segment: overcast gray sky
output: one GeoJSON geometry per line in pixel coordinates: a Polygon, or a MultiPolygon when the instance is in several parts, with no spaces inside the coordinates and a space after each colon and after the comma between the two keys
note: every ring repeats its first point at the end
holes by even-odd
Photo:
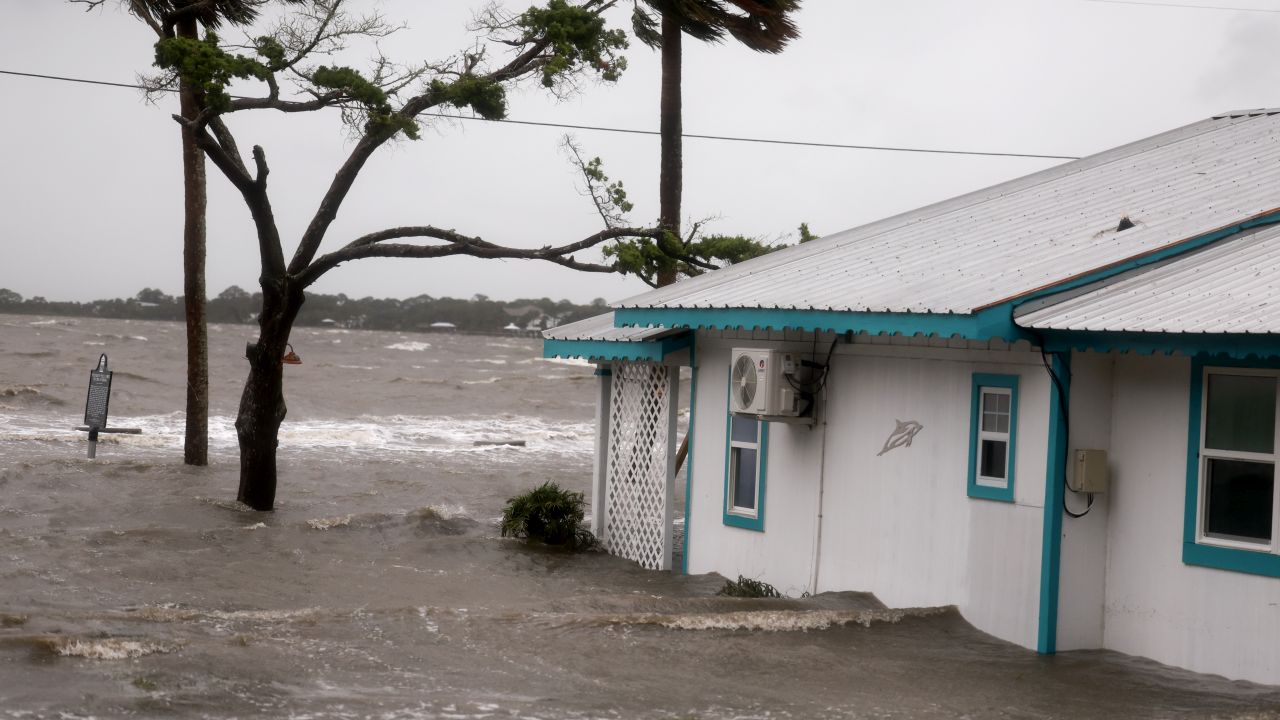
{"type": "MultiPolygon", "coordinates": [[[[1067,155],[1086,155],[1231,109],[1280,105],[1280,14],[1075,0],[806,0],[797,20],[803,36],[779,57],[754,54],[734,45],[685,44],[685,132],[838,143],[1067,155]]],[[[0,75],[0,285],[28,296],[73,300],[129,296],[146,286],[181,293],[181,194],[176,99],[148,106],[137,91],[0,75]]],[[[527,248],[579,239],[601,227],[558,143],[564,130],[470,122],[432,122],[421,140],[384,149],[368,166],[329,236],[327,248],[366,232],[400,224],[432,224],[527,248]]],[[[685,145],[685,218],[720,217],[711,230],[791,241],[801,220],[823,235],[1050,166],[1058,161],[813,148],[689,139],[685,145]]],[[[145,27],[116,7],[88,13],[62,0],[0,0],[0,69],[126,82],[150,68],[153,38],[145,27]]],[[[314,286],[319,292],[398,297],[417,295],[618,299],[645,289],[634,278],[578,273],[544,263],[461,259],[365,260],[339,267],[314,286]]],[[[230,118],[243,147],[261,143],[268,153],[275,206],[289,252],[350,144],[334,112],[301,117],[258,114],[230,118]]],[[[657,128],[657,55],[633,42],[626,76],[616,85],[591,86],[565,102],[531,90],[512,99],[512,119],[646,129],[657,128]]],[[[409,26],[382,49],[404,60],[441,58],[467,45],[466,24],[480,0],[369,0],[364,3],[409,26]]],[[[256,249],[247,210],[211,165],[208,286],[211,296],[230,285],[256,289],[256,249]]],[[[651,223],[657,215],[658,138],[576,130],[577,141],[629,189],[635,223],[651,223]]],[[[1277,0],[1251,0],[1253,8],[1280,11],[1277,0]]]]}

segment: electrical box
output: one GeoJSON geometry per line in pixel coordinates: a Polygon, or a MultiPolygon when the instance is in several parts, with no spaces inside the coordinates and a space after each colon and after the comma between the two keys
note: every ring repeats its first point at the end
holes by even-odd
{"type": "Polygon", "coordinates": [[[1076,449],[1075,454],[1073,472],[1069,486],[1074,492],[1085,493],[1104,493],[1108,491],[1109,485],[1109,471],[1106,451],[1099,449],[1076,449]]]}

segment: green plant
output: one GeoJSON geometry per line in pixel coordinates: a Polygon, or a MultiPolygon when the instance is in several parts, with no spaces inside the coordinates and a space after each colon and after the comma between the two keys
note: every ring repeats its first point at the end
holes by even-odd
{"type": "Polygon", "coordinates": [[[726,581],[725,585],[718,591],[717,595],[735,597],[762,598],[781,598],[782,596],[771,584],[739,575],[737,581],[726,581]]]}
{"type": "Polygon", "coordinates": [[[548,545],[567,546],[576,550],[588,549],[595,545],[595,538],[584,523],[585,505],[583,494],[563,489],[553,482],[549,481],[538,487],[509,499],[504,507],[501,525],[501,536],[538,540],[548,545]]]}

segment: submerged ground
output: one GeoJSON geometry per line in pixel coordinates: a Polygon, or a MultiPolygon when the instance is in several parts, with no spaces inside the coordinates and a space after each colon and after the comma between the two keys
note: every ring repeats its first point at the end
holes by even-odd
{"type": "Polygon", "coordinates": [[[0,317],[0,718],[648,718],[1125,718],[1280,717],[1280,690],[1197,675],[1114,653],[1078,651],[1045,658],[976,632],[951,609],[888,611],[866,595],[838,594],[800,600],[747,600],[716,597],[723,578],[647,572],[607,554],[566,555],[498,538],[495,520],[506,497],[550,478],[586,491],[591,465],[591,369],[539,360],[535,341],[302,329],[293,342],[305,365],[289,368],[290,416],[282,437],[280,505],[275,513],[254,513],[234,503],[236,465],[230,420],[242,375],[239,358],[249,327],[215,327],[213,465],[190,469],[180,463],[182,348],[180,324],[0,317]],[[144,427],[140,437],[112,438],[89,463],[82,436],[69,431],[81,414],[87,373],[105,350],[116,370],[112,423],[144,427]],[[475,446],[475,440],[524,439],[526,447],[475,446]]]}

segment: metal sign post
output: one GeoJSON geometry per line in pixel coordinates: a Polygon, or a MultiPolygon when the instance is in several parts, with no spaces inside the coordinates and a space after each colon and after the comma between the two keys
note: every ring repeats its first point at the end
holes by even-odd
{"type": "Polygon", "coordinates": [[[99,431],[107,427],[108,407],[112,376],[112,372],[108,370],[108,359],[105,353],[100,356],[96,369],[91,371],[87,397],[84,422],[88,429],[88,459],[95,459],[99,431]]]}

